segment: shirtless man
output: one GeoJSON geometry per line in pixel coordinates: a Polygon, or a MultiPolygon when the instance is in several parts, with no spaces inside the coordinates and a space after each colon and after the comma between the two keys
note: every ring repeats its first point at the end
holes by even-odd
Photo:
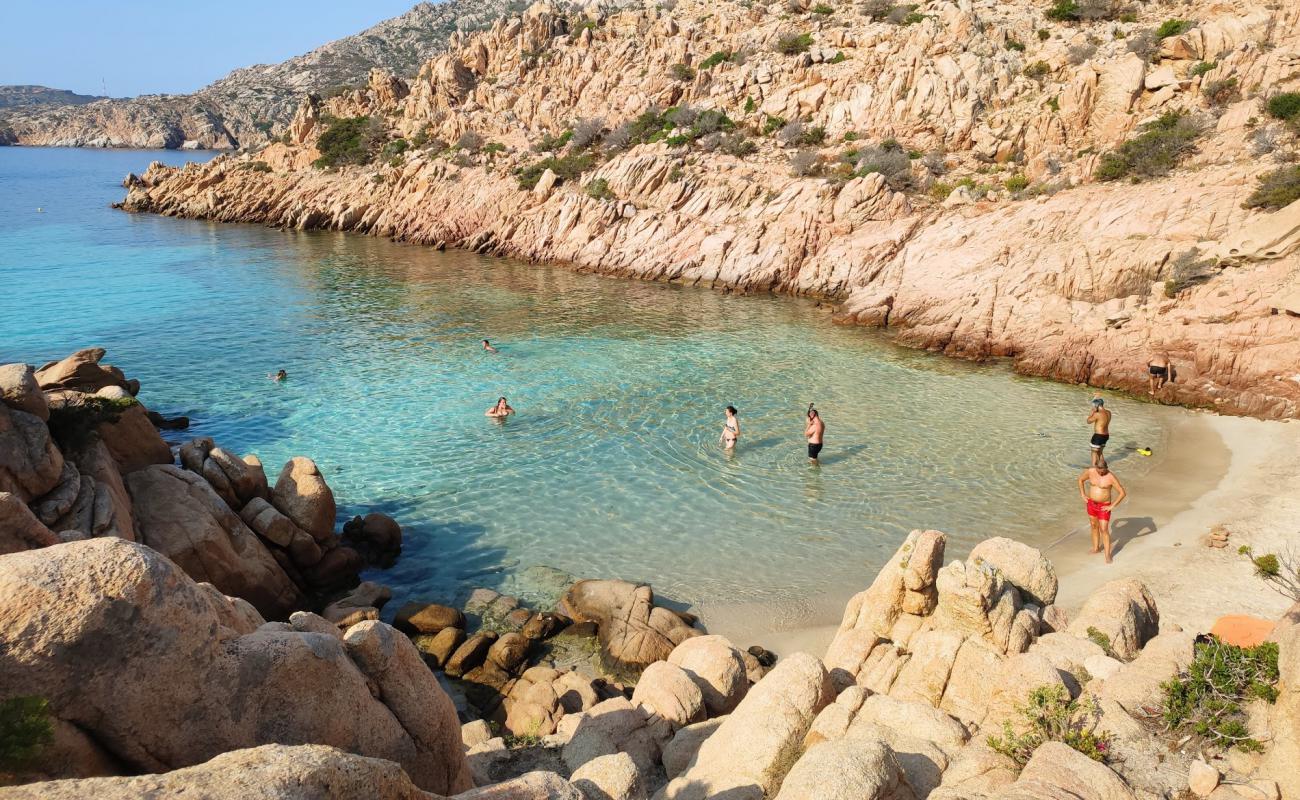
{"type": "Polygon", "coordinates": [[[819,464],[818,456],[823,446],[823,440],[825,425],[819,414],[810,404],[807,414],[807,421],[805,433],[808,443],[808,456],[811,464],[819,464]]]}
{"type": "Polygon", "coordinates": [[[485,339],[482,342],[482,349],[487,352],[492,353],[498,353],[499,351],[495,347],[490,344],[489,340],[485,339]]]}
{"type": "Polygon", "coordinates": [[[1170,365],[1168,353],[1163,350],[1152,355],[1148,362],[1149,382],[1149,395],[1154,396],[1161,390],[1168,380],[1170,365]]]}
{"type": "Polygon", "coordinates": [[[1093,434],[1090,441],[1091,453],[1091,465],[1095,467],[1104,460],[1104,449],[1109,439],[1109,425],[1112,416],[1111,412],[1104,407],[1104,400],[1100,397],[1094,397],[1092,404],[1093,409],[1087,419],[1088,423],[1093,425],[1093,434]]]}
{"type": "Polygon", "coordinates": [[[500,397],[496,404],[492,407],[486,410],[485,416],[496,419],[503,420],[510,415],[516,412],[508,403],[506,397],[500,397]]]}
{"type": "Polygon", "coordinates": [[[1102,460],[1097,464],[1084,471],[1077,480],[1081,497],[1085,502],[1091,530],[1092,548],[1090,553],[1095,554],[1104,549],[1106,564],[1112,563],[1112,556],[1110,532],[1110,522],[1112,511],[1127,497],[1127,492],[1114,474],[1109,472],[1106,462],[1102,460]],[[1112,490],[1118,491],[1118,497],[1112,502],[1112,490]],[[1085,490],[1085,482],[1089,486],[1085,490]]]}

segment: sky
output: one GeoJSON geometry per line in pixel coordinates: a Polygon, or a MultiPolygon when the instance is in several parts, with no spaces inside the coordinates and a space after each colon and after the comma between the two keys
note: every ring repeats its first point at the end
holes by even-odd
{"type": "Polygon", "coordinates": [[[36,84],[88,94],[118,97],[149,93],[190,93],[240,66],[279,62],[407,11],[417,0],[223,0],[216,2],[141,0],[0,0],[0,84],[36,84]]]}

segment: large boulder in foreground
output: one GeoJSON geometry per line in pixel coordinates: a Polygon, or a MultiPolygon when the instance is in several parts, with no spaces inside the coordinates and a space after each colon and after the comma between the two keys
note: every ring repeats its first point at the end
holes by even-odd
{"type": "Polygon", "coordinates": [[[818,746],[799,759],[783,782],[776,800],[916,800],[917,796],[910,785],[894,753],[885,742],[877,740],[843,739],[818,746]]]}
{"type": "Polygon", "coordinates": [[[35,378],[41,389],[46,391],[69,390],[93,394],[109,386],[121,387],[134,396],[139,384],[128,380],[119,368],[99,363],[106,354],[104,348],[87,348],[76,352],[59,361],[50,362],[35,371],[35,378]]]}
{"type": "Polygon", "coordinates": [[[135,514],[140,541],[170,558],[195,580],[211,583],[225,594],[241,597],[251,603],[267,618],[284,619],[303,602],[300,591],[264,545],[200,475],[172,465],[155,465],[128,474],[126,478],[135,514]]]}
{"type": "Polygon", "coordinates": [[[196,583],[175,564],[149,547],[107,537],[5,556],[0,571],[0,697],[35,695],[48,699],[52,716],[81,730],[104,757],[130,773],[158,773],[200,764],[222,753],[277,742],[326,744],[360,755],[396,762],[420,788],[450,795],[471,787],[454,706],[406,636],[374,620],[353,626],[342,639],[335,633],[300,630],[283,623],[264,624],[246,603],[224,596],[209,584],[196,583]]]}
{"type": "Polygon", "coordinates": [[[358,756],[328,746],[271,744],[218,755],[205,763],[160,774],[53,781],[16,787],[2,791],[7,800],[135,800],[139,798],[185,798],[189,800],[351,800],[358,797],[375,797],[390,800],[434,800],[434,796],[418,789],[395,762],[358,756]]]}
{"type": "Polygon", "coordinates": [[[725,637],[714,635],[707,635],[688,639],[677,646],[668,657],[668,662],[682,668],[701,689],[706,707],[710,716],[728,715],[744,697],[749,685],[743,656],[725,637]]]}
{"type": "Polygon", "coordinates": [[[1138,655],[1145,643],[1159,633],[1159,614],[1154,599],[1144,584],[1132,577],[1108,582],[1090,595],[1068,628],[1068,632],[1081,637],[1090,638],[1090,628],[1105,636],[1114,655],[1121,660],[1132,660],[1138,655]]]}
{"type": "Polygon", "coordinates": [[[1054,800],[1058,798],[1076,798],[1080,800],[1134,800],[1135,795],[1122,778],[1106,766],[1085,756],[1060,742],[1047,742],[1036,749],[1014,784],[1001,790],[996,796],[1001,800],[1054,800]]]}
{"type": "Polygon", "coordinates": [[[774,796],[801,749],[805,736],[818,713],[835,698],[830,678],[819,659],[804,653],[795,653],[779,661],[773,670],[751,689],[735,710],[701,746],[692,764],[657,793],[656,800],[703,800],[724,796],[730,800],[757,800],[774,796]]]}
{"type": "Polygon", "coordinates": [[[559,611],[577,622],[593,622],[597,624],[602,658],[608,668],[615,670],[640,670],[655,662],[667,659],[678,644],[700,634],[670,610],[655,606],[651,586],[618,580],[580,580],[573,584],[561,599],[559,611]]]}

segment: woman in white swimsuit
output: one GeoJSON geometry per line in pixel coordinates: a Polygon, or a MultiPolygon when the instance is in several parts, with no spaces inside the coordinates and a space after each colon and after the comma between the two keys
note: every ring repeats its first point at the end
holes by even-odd
{"type": "Polygon", "coordinates": [[[721,435],[721,442],[726,450],[730,450],[734,448],[737,440],[740,435],[740,429],[737,417],[738,412],[735,407],[730,405],[726,407],[726,418],[721,435]]]}

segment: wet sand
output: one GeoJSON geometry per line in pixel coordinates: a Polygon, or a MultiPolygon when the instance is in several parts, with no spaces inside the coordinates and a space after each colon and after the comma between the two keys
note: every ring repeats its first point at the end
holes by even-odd
{"type": "MultiPolygon", "coordinates": [[[[1300,424],[1263,421],[1170,409],[1176,415],[1148,473],[1125,481],[1125,464],[1130,458],[1111,454],[1112,466],[1131,494],[1112,519],[1114,563],[1106,565],[1101,555],[1090,555],[1089,527],[1081,500],[1057,528],[1036,543],[1054,563],[1062,586],[1056,603],[1073,613],[1091,592],[1109,580],[1133,576],[1145,582],[1155,598],[1164,624],[1174,623],[1189,629],[1206,630],[1223,614],[1246,614],[1276,619],[1291,603],[1254,576],[1252,566],[1236,550],[1245,543],[1259,552],[1284,552],[1291,542],[1300,555],[1297,524],[1300,515],[1300,424]],[[1228,547],[1216,550],[1207,546],[1208,532],[1218,523],[1232,531],[1228,547]]],[[[799,651],[823,654],[835,631],[847,601],[875,578],[872,572],[859,586],[835,588],[797,604],[747,604],[713,605],[699,610],[707,628],[743,646],[757,643],[780,654],[799,651]]],[[[963,558],[966,553],[948,552],[947,559],[963,558]]],[[[988,536],[998,535],[992,524],[988,536]]]]}

